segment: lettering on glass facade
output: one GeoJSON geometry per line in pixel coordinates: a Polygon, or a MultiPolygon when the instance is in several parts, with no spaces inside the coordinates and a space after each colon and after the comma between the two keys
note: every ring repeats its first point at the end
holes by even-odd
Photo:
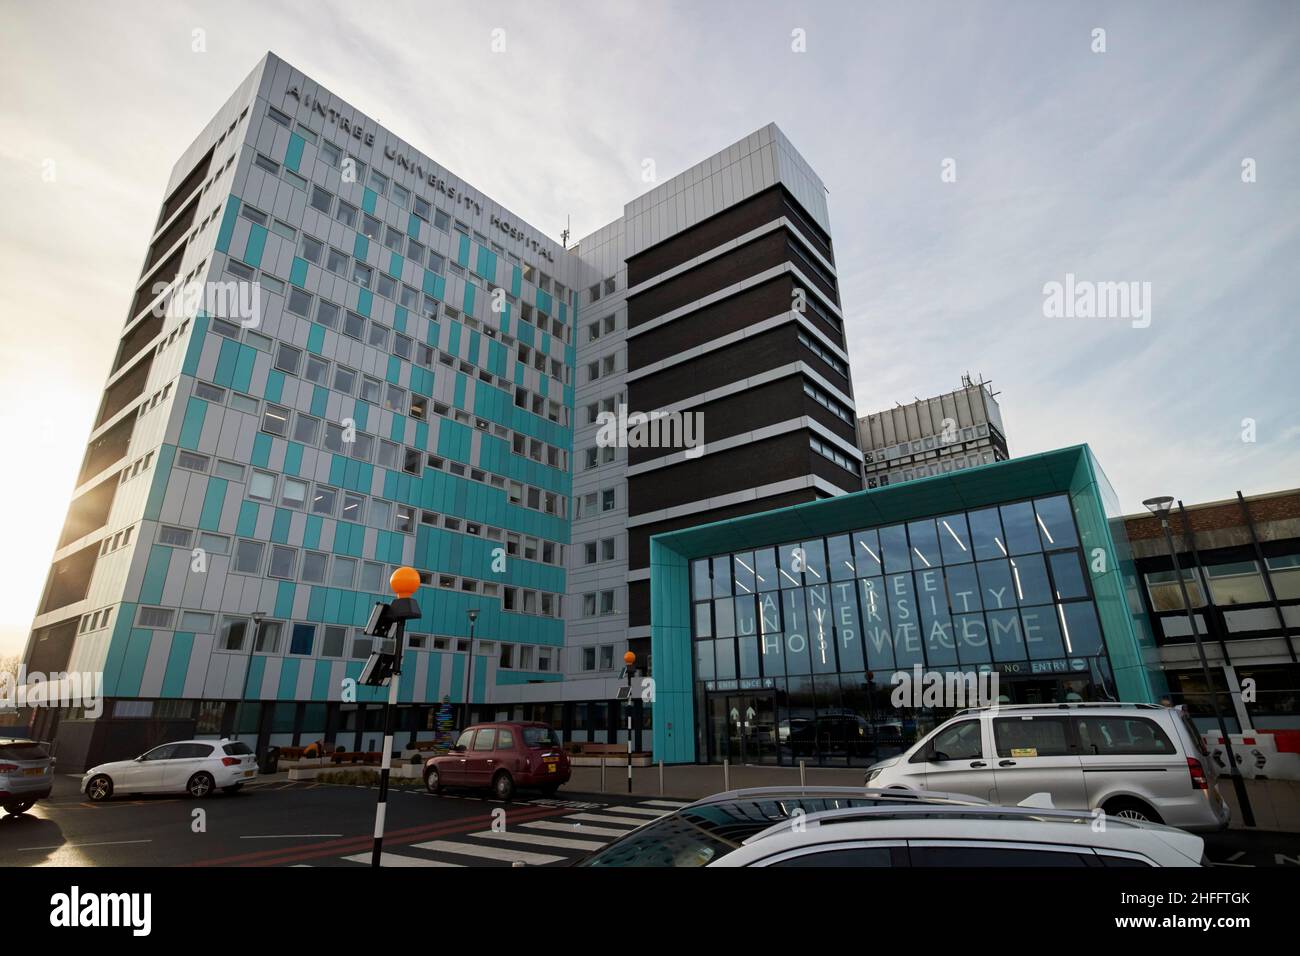
{"type": "MultiPolygon", "coordinates": [[[[842,735],[877,733],[883,719],[867,700],[898,671],[994,672],[1007,676],[1063,676],[1070,681],[1069,693],[1086,692],[1111,676],[1073,515],[1066,496],[1054,496],[695,560],[691,566],[696,682],[706,721],[712,721],[716,695],[749,689],[772,689],[772,718],[774,732],[758,729],[761,719],[742,728],[748,739],[772,738],[774,750],[807,735],[815,752],[852,752],[842,735]]],[[[713,748],[727,746],[726,733],[708,728],[713,748]]]]}

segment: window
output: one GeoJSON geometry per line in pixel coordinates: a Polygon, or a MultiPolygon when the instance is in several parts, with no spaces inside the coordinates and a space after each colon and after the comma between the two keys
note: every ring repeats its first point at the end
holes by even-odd
{"type": "Polygon", "coordinates": [[[263,413],[261,429],[266,432],[283,438],[288,432],[288,419],[289,409],[268,402],[263,413]]]}
{"type": "Polygon", "coordinates": [[[333,197],[328,191],[317,185],[312,186],[310,205],[314,208],[327,215],[329,214],[333,197]]]}
{"type": "Polygon", "coordinates": [[[369,238],[378,241],[381,233],[381,229],[382,225],[377,218],[368,214],[363,214],[361,233],[369,238]]]}
{"type": "Polygon", "coordinates": [[[322,657],[343,657],[346,645],[347,631],[346,627],[332,626],[326,626],[324,630],[321,653],[322,657]]]}
{"type": "Polygon", "coordinates": [[[1074,717],[1075,728],[1079,739],[1080,753],[1091,755],[1167,755],[1176,753],[1174,746],[1165,733],[1155,722],[1147,718],[1123,716],[1074,717]]]}
{"type": "Polygon", "coordinates": [[[291,128],[291,118],[283,112],[273,107],[268,107],[268,117],[275,122],[287,128],[291,128]]]}
{"type": "Polygon", "coordinates": [[[261,621],[257,627],[254,648],[256,652],[272,654],[278,653],[283,626],[280,621],[261,621]]]}
{"type": "Polygon", "coordinates": [[[292,628],[289,653],[296,655],[310,655],[314,646],[315,626],[310,624],[300,623],[295,623],[292,628]]]}
{"type": "Polygon", "coordinates": [[[341,200],[337,204],[335,214],[335,218],[349,228],[356,228],[358,213],[357,207],[341,200]]]}
{"type": "Polygon", "coordinates": [[[373,272],[371,267],[359,261],[354,261],[352,280],[368,290],[372,286],[373,272]]]}
{"type": "Polygon", "coordinates": [[[327,564],[327,554],[311,551],[304,552],[301,578],[304,582],[320,584],[324,584],[327,564]]]}
{"type": "Polygon", "coordinates": [[[308,489],[308,483],[302,480],[285,476],[281,492],[281,505],[292,508],[299,509],[305,507],[308,489]]]}
{"type": "Polygon", "coordinates": [[[271,556],[268,571],[268,577],[289,579],[293,577],[296,564],[297,553],[296,549],[280,545],[273,545],[271,549],[271,556]]]}
{"type": "MultiPolygon", "coordinates": [[[[326,257],[325,268],[330,272],[340,276],[346,276],[348,267],[349,259],[346,253],[332,247],[330,247],[326,257]]],[[[334,311],[334,316],[337,317],[337,306],[334,311]]],[[[318,317],[318,321],[322,321],[318,317]]]]}
{"type": "Polygon", "coordinates": [[[225,390],[216,386],[202,382],[196,382],[194,388],[194,394],[198,397],[211,402],[223,402],[225,395],[225,390]]]}
{"type": "MultiPolygon", "coordinates": [[[[257,153],[254,160],[255,165],[267,172],[273,175],[278,175],[279,169],[279,164],[263,154],[257,153]]],[[[265,223],[265,219],[263,219],[263,224],[265,223]]]]}
{"type": "Polygon", "coordinates": [[[328,383],[329,363],[312,355],[308,355],[304,366],[303,377],[306,381],[324,386],[328,383]]]}
{"type": "Polygon", "coordinates": [[[234,481],[242,482],[244,478],[245,470],[243,465],[233,462],[219,460],[216,465],[214,472],[218,477],[234,481]]]}
{"type": "Polygon", "coordinates": [[[275,475],[266,472],[254,471],[249,485],[248,494],[250,498],[269,502],[274,498],[275,475]]]}
{"type": "Polygon", "coordinates": [[[596,648],[592,647],[586,647],[582,649],[583,657],[583,671],[594,671],[596,668],[596,648]]]}
{"type": "Polygon", "coordinates": [[[198,545],[209,553],[220,554],[227,554],[229,550],[230,539],[223,535],[208,533],[200,533],[198,545]]]}
{"type": "Polygon", "coordinates": [[[233,618],[227,617],[222,619],[218,638],[220,650],[238,651],[243,650],[245,641],[248,636],[249,620],[242,618],[233,618]]]}
{"type": "Polygon", "coordinates": [[[182,611],[179,628],[183,632],[208,634],[212,632],[215,619],[214,614],[191,611],[182,611]]]}
{"type": "Polygon", "coordinates": [[[982,755],[980,720],[968,720],[952,726],[938,734],[929,745],[913,757],[913,762],[932,761],[965,760],[979,759],[982,755]]]}
{"type": "Polygon", "coordinates": [[[331,585],[338,587],[351,589],[354,581],[357,561],[350,557],[335,556],[333,572],[331,576],[331,585]]]}
{"type": "Polygon", "coordinates": [[[300,367],[303,351],[289,345],[281,343],[278,348],[274,368],[292,375],[296,375],[300,367]]]}
{"type": "Polygon", "coordinates": [[[1011,759],[1070,755],[1071,751],[1066,718],[1048,717],[1018,717],[1014,718],[998,718],[993,721],[995,745],[999,757],[1011,759]]]}
{"type": "Polygon", "coordinates": [[[333,389],[348,395],[352,394],[355,387],[356,373],[351,370],[341,366],[336,366],[335,369],[333,389]]]}
{"type": "Polygon", "coordinates": [[[615,613],[615,593],[612,589],[600,592],[600,612],[602,615],[615,613]]]}
{"type": "Polygon", "coordinates": [[[602,645],[600,648],[600,670],[613,670],[614,649],[613,645],[602,645]]]}
{"type": "Polygon", "coordinates": [[[193,534],[188,530],[175,527],[163,526],[159,528],[158,540],[159,544],[188,548],[193,534]]]}
{"type": "Polygon", "coordinates": [[[178,467],[195,471],[206,472],[210,461],[208,456],[201,455],[186,451],[182,451],[178,453],[176,461],[178,467]]]}
{"type": "Polygon", "coordinates": [[[320,240],[305,234],[302,238],[299,249],[301,257],[307,261],[320,266],[322,256],[324,252],[324,245],[320,240]]]}
{"type": "Polygon", "coordinates": [[[141,607],[137,621],[138,626],[144,628],[157,628],[162,629],[171,628],[174,616],[173,609],[146,607],[141,607]]]}
{"type": "Polygon", "coordinates": [[[241,538],[236,547],[232,571],[239,573],[255,575],[259,573],[265,547],[263,543],[241,538]]]}

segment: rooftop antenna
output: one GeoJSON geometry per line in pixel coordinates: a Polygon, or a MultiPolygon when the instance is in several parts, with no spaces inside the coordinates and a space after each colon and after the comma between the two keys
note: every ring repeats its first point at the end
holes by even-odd
{"type": "Polygon", "coordinates": [[[567,241],[570,235],[570,217],[566,215],[566,228],[561,232],[562,244],[567,249],[567,241]]]}

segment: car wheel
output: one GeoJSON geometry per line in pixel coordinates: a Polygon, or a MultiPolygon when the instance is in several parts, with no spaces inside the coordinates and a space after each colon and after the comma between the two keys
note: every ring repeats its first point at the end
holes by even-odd
{"type": "Polygon", "coordinates": [[[109,799],[113,792],[113,784],[109,777],[101,774],[92,778],[87,785],[86,794],[92,802],[100,802],[109,799]]]}
{"type": "Polygon", "coordinates": [[[497,799],[504,801],[509,801],[512,797],[515,790],[514,780],[508,772],[502,771],[493,778],[492,785],[494,794],[497,799]]]}
{"type": "Polygon", "coordinates": [[[4,810],[11,815],[17,816],[24,813],[34,805],[35,800],[27,800],[9,803],[4,805],[4,810]]]}
{"type": "Polygon", "coordinates": [[[425,774],[424,780],[426,788],[429,793],[436,795],[441,793],[442,787],[440,775],[436,768],[429,768],[425,774]]]}
{"type": "Polygon", "coordinates": [[[1142,801],[1125,798],[1110,801],[1104,805],[1103,809],[1106,814],[1120,819],[1132,820],[1140,822],[1163,823],[1158,814],[1142,801]]]}
{"type": "Polygon", "coordinates": [[[214,786],[214,781],[210,774],[203,771],[192,776],[189,781],[186,789],[189,795],[196,799],[200,799],[204,798],[210,794],[214,786]]]}
{"type": "Polygon", "coordinates": [[[243,783],[237,783],[232,785],[222,788],[224,793],[231,794],[237,793],[243,788],[243,783]]]}

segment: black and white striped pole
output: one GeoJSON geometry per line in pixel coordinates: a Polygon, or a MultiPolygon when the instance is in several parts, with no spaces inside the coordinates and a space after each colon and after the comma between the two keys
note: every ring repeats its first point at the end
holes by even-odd
{"type": "Polygon", "coordinates": [[[636,654],[630,650],[624,654],[625,667],[627,675],[627,697],[625,702],[627,717],[627,794],[632,794],[632,773],[633,731],[632,722],[633,706],[631,698],[632,681],[635,670],[636,654]]]}
{"type": "Polygon", "coordinates": [[[419,585],[419,573],[413,568],[404,566],[395,570],[390,578],[390,587],[398,599],[389,604],[375,603],[365,633],[377,638],[377,645],[362,671],[361,683],[370,686],[388,686],[389,693],[384,709],[384,745],[375,820],[372,867],[381,866],[383,836],[385,827],[386,805],[392,758],[394,723],[399,690],[401,663],[404,647],[405,621],[421,617],[421,611],[413,596],[419,585]]]}

